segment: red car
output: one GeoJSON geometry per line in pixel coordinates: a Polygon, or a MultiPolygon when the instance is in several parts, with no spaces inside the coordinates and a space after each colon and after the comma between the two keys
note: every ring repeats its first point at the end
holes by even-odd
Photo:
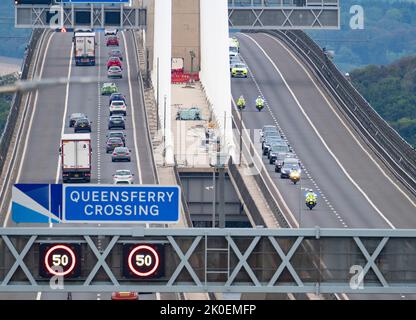
{"type": "Polygon", "coordinates": [[[122,65],[121,60],[117,57],[113,57],[109,58],[109,59],[107,63],[107,69],[108,69],[113,66],[117,66],[121,68],[122,70],[122,65]]]}
{"type": "Polygon", "coordinates": [[[113,292],[112,295],[111,299],[114,300],[139,300],[139,298],[138,293],[134,292],[113,292]]]}
{"type": "Polygon", "coordinates": [[[119,41],[117,37],[108,37],[106,43],[107,48],[109,46],[119,46],[119,41]]]}

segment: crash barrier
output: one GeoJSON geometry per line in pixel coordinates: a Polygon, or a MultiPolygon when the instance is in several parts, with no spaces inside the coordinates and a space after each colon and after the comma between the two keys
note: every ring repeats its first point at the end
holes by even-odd
{"type": "MultiPolygon", "coordinates": [[[[16,124],[20,110],[22,98],[22,93],[18,92],[14,96],[12,101],[10,110],[7,119],[5,127],[1,136],[0,143],[0,175],[3,171],[3,168],[6,160],[10,142],[11,142],[16,124]]],[[[21,78],[23,80],[27,79],[32,59],[36,50],[36,47],[39,40],[44,31],[38,29],[34,29],[32,33],[30,38],[22,65],[21,78]]]]}
{"type": "MultiPolygon", "coordinates": [[[[257,173],[253,175],[260,189],[263,193],[269,207],[271,211],[277,220],[281,228],[290,228],[290,224],[282,211],[279,206],[278,199],[280,198],[277,193],[276,188],[265,167],[262,164],[258,169],[256,163],[260,163],[263,164],[262,159],[260,157],[259,161],[255,161],[255,159],[251,159],[252,165],[256,167],[257,173]]],[[[235,108],[232,108],[232,114],[234,123],[236,128],[240,127],[239,126],[239,117],[235,108]]],[[[249,147],[254,150],[255,147],[249,136],[247,141],[250,141],[251,146],[249,147]]],[[[254,154],[253,157],[257,157],[254,154]]]]}
{"type": "MultiPolygon", "coordinates": [[[[185,192],[181,192],[181,197],[182,207],[184,211],[187,225],[189,227],[193,227],[193,224],[191,219],[191,215],[187,200],[185,196],[185,192]]],[[[173,168],[177,185],[180,186],[181,190],[184,190],[183,187],[180,177],[178,169],[178,166],[176,157],[174,157],[175,165],[173,168]]]]}
{"type": "Polygon", "coordinates": [[[416,194],[416,150],[402,138],[371,106],[337,68],[324,51],[306,34],[302,31],[268,31],[266,32],[276,37],[283,41],[293,49],[304,61],[328,90],[356,130],[359,134],[384,163],[390,168],[395,176],[414,194],[416,194]]]}
{"type": "MultiPolygon", "coordinates": [[[[139,69],[139,73],[137,77],[140,86],[141,94],[140,93],[141,99],[141,103],[143,107],[144,105],[144,112],[146,119],[145,124],[146,122],[147,136],[148,143],[151,148],[151,157],[152,163],[153,175],[155,179],[155,183],[158,184],[159,182],[158,174],[153,149],[154,151],[152,139],[150,131],[149,122],[148,118],[149,118],[146,106],[145,95],[145,83],[144,78],[145,78],[142,73],[142,70],[139,69]]],[[[139,47],[144,45],[142,44],[144,43],[139,44],[137,39],[137,35],[134,31],[130,30],[132,39],[136,54],[136,59],[138,59],[139,53],[139,47]]]]}
{"type": "Polygon", "coordinates": [[[255,224],[256,225],[252,227],[259,226],[264,226],[265,223],[259,210],[256,204],[243,179],[241,174],[233,160],[230,156],[228,164],[228,170],[229,174],[234,181],[236,186],[238,186],[238,190],[243,200],[244,205],[249,213],[255,224]]]}

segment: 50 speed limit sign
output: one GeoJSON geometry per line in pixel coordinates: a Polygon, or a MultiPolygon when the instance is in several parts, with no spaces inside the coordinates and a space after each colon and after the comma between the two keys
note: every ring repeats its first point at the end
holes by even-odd
{"type": "Polygon", "coordinates": [[[80,244],[40,244],[39,251],[40,252],[39,259],[39,272],[41,277],[48,278],[55,276],[60,277],[71,278],[80,277],[80,244]]]}
{"type": "Polygon", "coordinates": [[[147,244],[139,244],[135,245],[125,245],[123,251],[124,265],[123,272],[125,277],[136,279],[158,278],[164,276],[164,249],[163,245],[147,244]]]}

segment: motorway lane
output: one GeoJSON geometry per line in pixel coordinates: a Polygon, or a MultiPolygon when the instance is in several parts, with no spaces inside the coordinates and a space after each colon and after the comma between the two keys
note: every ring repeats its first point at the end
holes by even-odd
{"type": "MultiPolygon", "coordinates": [[[[65,86],[57,86],[39,90],[36,109],[33,115],[33,121],[32,130],[26,134],[29,138],[27,146],[26,157],[22,160],[23,164],[19,183],[55,183],[55,178],[59,152],[61,125],[64,108],[65,86]]],[[[49,49],[46,53],[46,59],[42,78],[55,78],[68,76],[69,58],[71,47],[66,44],[70,38],[53,33],[49,49]]]]}
{"type": "MultiPolygon", "coordinates": [[[[379,214],[347,177],[338,164],[332,157],[309,123],[277,72],[256,44],[245,36],[239,36],[242,47],[241,52],[253,73],[261,91],[269,103],[270,108],[298,155],[326,197],[348,227],[355,228],[389,228],[390,226],[379,214]]],[[[295,65],[293,58],[276,43],[265,35],[259,34],[251,35],[271,57],[292,89],[296,97],[329,147],[352,177],[389,220],[407,222],[396,226],[403,228],[409,227],[409,223],[416,224],[412,216],[416,208],[383,176],[351,137],[300,67],[295,65]]],[[[256,86],[240,88],[233,82],[233,93],[236,98],[240,92],[245,92],[246,101],[254,101],[258,94],[258,90],[256,86]]],[[[250,128],[260,128],[264,123],[259,121],[254,117],[247,117],[246,126],[250,128]]]]}
{"type": "MultiPolygon", "coordinates": [[[[368,196],[375,205],[395,228],[416,228],[416,221],[414,213],[416,212],[416,200],[414,196],[404,196],[372,161],[353,138],[316,88],[310,79],[306,76],[304,71],[279,43],[265,34],[259,34],[252,36],[271,58],[283,75],[288,84],[292,89],[298,100],[326,143],[352,178],[368,196]]],[[[340,191],[342,196],[348,199],[354,207],[342,205],[340,208],[348,220],[350,227],[376,228],[380,226],[380,216],[363,196],[352,183],[344,177],[345,182],[340,191]],[[355,194],[349,193],[344,193],[346,184],[355,194]]],[[[298,112],[299,108],[293,104],[289,105],[276,104],[276,114],[282,113],[291,107],[298,112]]],[[[309,130],[308,136],[305,137],[307,142],[316,135],[303,117],[302,125],[309,130]]],[[[328,151],[322,150],[319,155],[325,154],[325,158],[335,161],[328,155],[328,151]]],[[[322,142],[317,144],[313,140],[310,144],[314,148],[318,145],[322,145],[322,142]]],[[[339,206],[338,199],[333,197],[331,192],[331,199],[339,206]]],[[[392,179],[401,189],[406,190],[399,182],[392,179]]],[[[300,140],[295,132],[292,139],[300,140]]],[[[285,96],[290,97],[285,87],[278,85],[286,90],[285,96]]],[[[308,154],[314,155],[313,151],[304,155],[309,159],[308,154]]],[[[331,175],[335,172],[328,167],[331,175]]],[[[323,164],[323,168],[327,168],[327,164],[323,164]]],[[[269,61],[269,68],[273,68],[269,61]]],[[[382,224],[386,224],[383,219],[382,224]]]]}
{"type": "MultiPolygon", "coordinates": [[[[136,57],[129,32],[126,39],[128,43],[124,43],[124,38],[120,35],[120,47],[123,52],[123,79],[107,80],[116,83],[121,93],[125,94],[128,108],[126,119],[126,144],[131,150],[131,162],[122,162],[112,163],[111,158],[111,153],[106,154],[106,137],[108,133],[108,123],[109,111],[108,106],[109,96],[101,96],[100,91],[103,82],[85,85],[75,84],[70,86],[67,116],[65,123],[65,133],[72,133],[73,129],[68,127],[68,118],[71,113],[81,112],[86,113],[93,122],[91,136],[93,143],[93,150],[92,159],[93,167],[91,183],[106,184],[112,184],[113,180],[112,175],[118,169],[128,169],[135,174],[135,183],[155,184],[155,180],[152,173],[151,161],[146,162],[149,158],[140,159],[140,164],[138,169],[134,141],[136,136],[138,148],[142,152],[148,149],[146,136],[147,128],[140,111],[144,112],[141,96],[141,90],[130,90],[130,85],[135,88],[140,88],[136,75],[138,75],[138,65],[133,61],[136,57]],[[135,113],[136,134],[133,128],[133,106],[135,113]],[[130,84],[129,80],[127,63],[129,63],[130,73],[130,84]],[[136,132],[140,129],[140,135],[136,132]]],[[[108,52],[111,49],[106,47],[104,34],[97,33],[97,59],[95,67],[73,67],[71,77],[90,76],[106,77],[108,52]]],[[[111,298],[111,293],[95,294],[91,293],[74,293],[72,299],[93,300],[111,298]]],[[[67,294],[43,293],[41,297],[46,300],[53,299],[66,299],[67,294]]],[[[111,224],[107,226],[122,227],[126,225],[111,224]]],[[[72,225],[58,225],[55,227],[66,227],[72,225]]]]}
{"type": "MultiPolygon", "coordinates": [[[[69,85],[67,105],[65,105],[67,91],[65,86],[44,89],[40,91],[33,116],[33,125],[28,134],[29,138],[27,148],[26,156],[23,160],[19,183],[61,183],[61,173],[58,169],[59,149],[62,125],[65,133],[72,133],[73,129],[68,126],[69,117],[71,113],[82,112],[88,115],[89,119],[93,121],[91,137],[93,142],[92,167],[92,183],[104,183],[113,184],[112,174],[118,169],[129,169],[136,174],[135,183],[154,184],[156,180],[154,176],[151,154],[151,148],[148,143],[146,118],[140,86],[138,79],[139,71],[136,54],[131,33],[129,32],[124,35],[120,34],[120,47],[124,54],[124,62],[123,79],[108,81],[117,83],[121,92],[126,95],[128,107],[128,113],[125,133],[128,147],[132,150],[132,163],[111,163],[111,154],[106,154],[105,149],[109,111],[108,106],[109,97],[99,95],[102,83],[74,84],[69,85]],[[136,154],[140,154],[139,170],[137,166],[136,154]],[[132,110],[134,106],[134,119],[132,110]]],[[[53,35],[46,57],[43,78],[68,77],[69,72],[72,77],[95,77],[100,76],[106,79],[106,65],[109,49],[105,47],[104,34],[97,34],[97,65],[93,67],[76,67],[74,61],[70,61],[72,42],[72,34],[57,33],[53,35]]],[[[17,293],[18,294],[1,294],[0,298],[33,299],[39,298],[46,299],[66,299],[67,295],[62,293],[43,293],[42,295],[17,293]]],[[[79,294],[82,299],[97,299],[97,294],[79,294]]],[[[111,294],[102,292],[101,296],[109,298],[111,294]]],[[[67,227],[71,225],[55,225],[52,227],[67,227]]],[[[16,226],[9,219],[8,226],[16,226]]],[[[113,224],[112,226],[126,226],[113,224]]],[[[33,225],[21,225],[28,227],[33,225]]]]}
{"type": "MultiPolygon", "coordinates": [[[[253,102],[260,92],[269,104],[270,110],[265,110],[260,114],[254,114],[254,104],[250,105],[245,113],[253,112],[244,117],[247,128],[257,129],[266,124],[272,124],[276,119],[300,158],[317,184],[331,204],[345,224],[340,224],[341,220],[335,221],[325,220],[327,227],[347,226],[354,228],[389,228],[390,226],[374,209],[347,177],[325,147],[307,120],[279,74],[260,48],[251,40],[243,35],[239,35],[242,56],[253,73],[255,79],[233,79],[232,91],[235,99],[241,94],[245,95],[246,101],[253,102]]],[[[306,75],[304,71],[279,44],[263,34],[249,34],[271,58],[280,71],[313,124],[318,128],[321,136],[351,176],[389,220],[397,227],[402,228],[414,227],[416,221],[413,217],[415,211],[414,198],[410,196],[410,201],[383,175],[348,132],[306,75]]],[[[373,299],[377,298],[412,299],[416,297],[410,295],[406,296],[396,295],[348,295],[354,299],[373,299]]],[[[303,219],[302,226],[323,225],[322,220],[326,217],[317,215],[312,212],[309,219],[303,219]]],[[[286,188],[282,188],[281,183],[277,182],[279,188],[296,217],[296,207],[286,188]]]]}

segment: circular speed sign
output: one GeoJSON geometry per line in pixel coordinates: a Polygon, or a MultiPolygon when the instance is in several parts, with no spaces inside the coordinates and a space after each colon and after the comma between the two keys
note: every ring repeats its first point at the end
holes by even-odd
{"type": "Polygon", "coordinates": [[[158,252],[153,248],[147,245],[139,245],[132,249],[128,257],[128,265],[131,272],[140,277],[148,277],[154,275],[158,269],[160,262],[160,258],[158,252]]]}
{"type": "Polygon", "coordinates": [[[160,248],[157,246],[146,244],[141,244],[133,246],[127,249],[126,256],[128,270],[128,274],[136,278],[152,278],[156,277],[160,274],[163,257],[160,248]]]}
{"type": "Polygon", "coordinates": [[[41,247],[40,263],[42,267],[41,270],[41,274],[45,277],[57,276],[62,277],[73,277],[78,275],[79,265],[79,249],[77,245],[55,244],[50,245],[41,247]]]}

